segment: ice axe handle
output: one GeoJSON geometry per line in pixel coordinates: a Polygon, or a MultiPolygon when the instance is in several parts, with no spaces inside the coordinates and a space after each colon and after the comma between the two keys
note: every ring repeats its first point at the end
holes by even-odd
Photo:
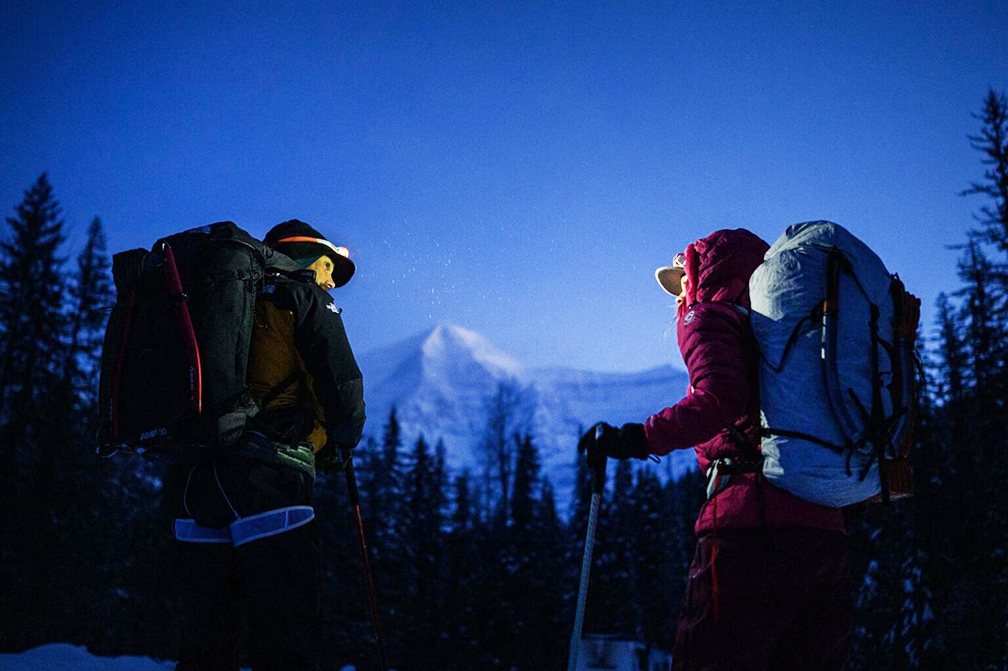
{"type": "MultiPolygon", "coordinates": [[[[591,468],[592,476],[592,493],[600,493],[604,492],[606,472],[607,456],[603,453],[600,461],[591,468]]],[[[596,446],[600,443],[603,433],[603,425],[599,424],[596,428],[595,433],[595,438],[596,446]]]]}

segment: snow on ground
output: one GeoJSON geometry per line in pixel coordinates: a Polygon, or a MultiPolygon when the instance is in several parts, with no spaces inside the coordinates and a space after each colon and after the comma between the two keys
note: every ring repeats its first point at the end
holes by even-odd
{"type": "MultiPolygon", "coordinates": [[[[175,667],[175,661],[157,661],[144,657],[127,656],[113,657],[102,657],[91,654],[85,647],[62,643],[53,643],[44,645],[17,654],[5,653],[0,655],[0,668],[4,671],[172,671],[175,667]]],[[[344,666],[340,671],[355,671],[354,666],[344,666]]]]}
{"type": "Polygon", "coordinates": [[[44,645],[16,654],[0,654],[0,667],[5,671],[168,671],[174,670],[175,662],[169,661],[156,661],[149,658],[128,656],[114,657],[101,657],[93,655],[84,647],[63,643],[53,643],[44,645]]]}

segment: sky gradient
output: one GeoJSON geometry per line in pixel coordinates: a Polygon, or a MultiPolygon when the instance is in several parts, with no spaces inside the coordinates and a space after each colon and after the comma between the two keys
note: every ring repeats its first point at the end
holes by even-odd
{"type": "Polygon", "coordinates": [[[8,215],[38,174],[46,170],[62,205],[74,254],[93,215],[103,217],[112,251],[141,246],[179,229],[229,218],[259,236],[280,220],[301,217],[350,249],[359,271],[349,286],[334,292],[355,349],[365,352],[447,321],[478,331],[528,364],[631,372],[680,360],[668,325],[674,311],[651,274],[690,242],[719,228],[747,227],[772,243],[788,224],[824,217],[840,223],[868,242],[922,299],[929,329],[938,291],[957,287],[954,244],[962,242],[982,199],[957,196],[984,170],[967,140],[987,89],[1008,90],[1008,3],[705,3],[573,2],[137,3],[5,2],[0,7],[0,203],[8,215]]]}

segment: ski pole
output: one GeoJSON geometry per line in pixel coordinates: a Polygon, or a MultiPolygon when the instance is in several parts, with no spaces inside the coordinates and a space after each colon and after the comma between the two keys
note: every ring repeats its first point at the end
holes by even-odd
{"type": "Polygon", "coordinates": [[[365,536],[355,474],[353,467],[351,448],[341,447],[350,501],[355,511],[365,577],[365,583],[368,594],[373,628],[378,651],[381,671],[386,671],[387,666],[384,648],[384,644],[379,622],[376,595],[365,536]]]}
{"type": "MultiPolygon", "coordinates": [[[[606,459],[604,455],[601,464],[592,470],[592,496],[584,552],[575,621],[569,650],[568,671],[576,671],[584,616],[594,540],[598,519],[598,512],[605,483],[606,459]]],[[[600,440],[603,428],[600,424],[596,429],[595,441],[600,440]]]]}

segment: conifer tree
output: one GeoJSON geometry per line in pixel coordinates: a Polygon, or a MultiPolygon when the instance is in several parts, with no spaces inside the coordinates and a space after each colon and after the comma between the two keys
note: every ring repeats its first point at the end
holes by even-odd
{"type": "Polygon", "coordinates": [[[531,534],[533,562],[528,564],[526,572],[527,594],[536,596],[527,600],[528,619],[531,624],[528,633],[529,655],[522,668],[529,669],[545,669],[562,668],[566,655],[566,648],[558,642],[563,639],[558,633],[566,630],[573,621],[573,606],[567,598],[573,582],[570,566],[564,555],[566,542],[563,525],[557,515],[554,490],[548,478],[540,476],[541,486],[534,500],[533,527],[531,534]]]}
{"type": "Polygon", "coordinates": [[[960,404],[964,395],[964,377],[966,362],[966,355],[954,308],[943,291],[937,298],[938,320],[938,345],[939,363],[937,364],[938,394],[942,403],[960,404]]]}
{"type": "Polygon", "coordinates": [[[372,500],[371,504],[376,518],[376,555],[387,554],[394,555],[399,545],[396,536],[396,526],[392,521],[395,511],[401,500],[402,486],[402,440],[397,415],[397,409],[393,405],[384,428],[380,452],[374,454],[368,487],[372,500]]]}
{"type": "Polygon", "coordinates": [[[438,515],[442,527],[438,528],[441,533],[446,531],[445,524],[449,515],[448,504],[449,497],[448,492],[450,487],[448,467],[446,461],[446,447],[443,439],[439,438],[434,451],[433,480],[433,500],[432,504],[438,515]]]}
{"type": "Polygon", "coordinates": [[[685,581],[694,548],[693,534],[694,520],[688,512],[693,509],[693,491],[687,492],[688,485],[691,481],[686,475],[677,480],[671,478],[664,486],[664,505],[670,543],[668,548],[669,558],[674,575],[683,577],[681,581],[676,579],[670,582],[669,588],[673,605],[680,603],[685,581]]]}
{"type": "Polygon", "coordinates": [[[534,527],[535,492],[538,486],[539,472],[540,467],[538,453],[533,444],[530,436],[526,435],[522,438],[515,436],[516,451],[515,470],[513,489],[511,500],[511,526],[513,535],[520,544],[526,540],[534,527]]]}
{"type": "Polygon", "coordinates": [[[539,548],[541,560],[537,573],[549,588],[542,591],[544,601],[554,604],[545,609],[552,614],[551,622],[565,623],[572,621],[567,615],[567,597],[572,592],[573,574],[572,568],[565,555],[566,545],[565,527],[557,512],[555,492],[552,484],[548,477],[543,477],[535,515],[538,528],[539,548]]]}
{"type": "MultiPolygon", "coordinates": [[[[592,492],[592,475],[584,455],[576,455],[574,465],[575,469],[574,488],[571,506],[570,526],[572,533],[574,546],[580,545],[583,541],[587,526],[590,511],[592,492]]],[[[579,427],[579,436],[584,430],[579,427]]],[[[573,554],[577,554],[577,548],[573,554]]]]}
{"type": "Polygon", "coordinates": [[[971,146],[984,155],[982,161],[987,167],[982,181],[972,183],[970,187],[963,191],[961,195],[984,195],[994,202],[982,205],[977,220],[981,227],[973,231],[974,236],[987,243],[994,245],[1008,256],[1008,101],[1003,93],[999,94],[990,88],[985,99],[981,113],[973,116],[982,122],[980,133],[969,137],[971,146]]]}
{"type": "Polygon", "coordinates": [[[394,405],[390,410],[390,413],[383,431],[382,454],[382,458],[383,464],[387,467],[394,467],[397,472],[400,457],[399,452],[402,442],[399,423],[397,417],[397,410],[394,405]]]}
{"type": "Polygon", "coordinates": [[[664,492],[660,482],[652,470],[648,468],[640,468],[637,472],[637,480],[632,494],[632,498],[638,521],[637,528],[638,541],[634,551],[637,569],[634,575],[634,593],[640,595],[639,603],[640,611],[639,621],[641,638],[647,643],[663,645],[670,650],[674,634],[675,621],[673,613],[677,612],[678,602],[672,603],[668,585],[673,574],[672,559],[669,550],[671,543],[669,536],[670,529],[664,514],[666,509],[664,492]]]}
{"type": "Polygon", "coordinates": [[[638,638],[638,602],[634,582],[637,566],[636,550],[640,542],[640,513],[633,495],[633,468],[629,460],[619,460],[609,466],[611,481],[611,492],[608,505],[600,520],[597,536],[597,557],[592,577],[598,588],[595,593],[600,601],[598,608],[605,613],[604,633],[614,634],[633,639],[638,638]]]}
{"type": "Polygon", "coordinates": [[[24,200],[16,208],[16,216],[7,218],[9,233],[0,243],[0,331],[4,340],[0,362],[0,420],[8,429],[9,445],[19,443],[29,429],[39,421],[38,405],[52,389],[63,332],[61,259],[56,252],[64,240],[60,207],[54,196],[47,176],[44,172],[32,187],[25,192],[24,200]]]}
{"type": "Polygon", "coordinates": [[[911,553],[902,564],[901,569],[903,602],[900,611],[900,618],[896,625],[900,635],[901,648],[905,665],[907,669],[919,668],[924,660],[928,658],[936,644],[935,614],[933,608],[933,594],[924,568],[929,562],[922,549],[918,548],[916,552],[911,553]]]}
{"type": "Polygon", "coordinates": [[[964,312],[969,319],[965,342],[972,369],[973,386],[968,392],[968,436],[956,435],[960,450],[974,450],[973,471],[966,477],[959,473],[962,494],[966,495],[964,512],[969,518],[964,525],[964,542],[957,545],[962,573],[974,588],[963,595],[978,617],[962,624],[988,644],[980,646],[962,635],[950,647],[950,652],[958,657],[968,654],[977,668],[1008,659],[1008,583],[1008,499],[1004,484],[1008,474],[1008,325],[1008,103],[1003,95],[989,90],[981,114],[974,116],[982,122],[981,134],[970,137],[972,147],[983,154],[984,178],[963,193],[988,196],[976,218],[981,227],[971,232],[973,237],[960,263],[960,276],[964,283],[964,312]],[[983,245],[991,245],[1003,255],[995,261],[988,260],[983,245]]]}
{"type": "Polygon", "coordinates": [[[414,655],[423,655],[424,663],[414,659],[413,668],[436,667],[441,663],[437,658],[440,619],[436,610],[437,586],[440,564],[440,533],[442,522],[437,504],[439,493],[435,493],[435,467],[425,440],[422,434],[415,443],[404,474],[403,491],[404,500],[398,515],[403,543],[403,570],[401,574],[404,581],[403,622],[405,639],[425,643],[415,649],[414,655]]]}
{"type": "MultiPolygon", "coordinates": [[[[966,334],[969,340],[969,351],[972,359],[971,378],[975,394],[982,399],[994,399],[997,390],[991,386],[997,384],[998,361],[1002,360],[1005,349],[997,318],[1002,311],[999,299],[991,282],[993,267],[983,250],[975,239],[966,244],[964,257],[959,262],[959,275],[964,284],[963,288],[957,293],[965,298],[963,316],[967,325],[966,334]]],[[[988,414],[981,408],[980,417],[988,414]]]]}
{"type": "Polygon", "coordinates": [[[25,193],[23,201],[15,208],[15,216],[7,218],[8,230],[0,241],[0,379],[0,447],[3,453],[3,492],[1,500],[4,529],[12,529],[19,541],[11,546],[20,569],[17,584],[13,583],[9,600],[22,608],[15,622],[26,640],[49,634],[47,614],[58,598],[47,579],[55,560],[50,518],[55,470],[54,450],[59,447],[43,435],[53,418],[45,416],[49,398],[57,389],[60,356],[64,334],[62,259],[57,253],[64,240],[60,208],[44,172],[25,193]],[[8,526],[8,515],[14,521],[8,526]]]}
{"type": "Polygon", "coordinates": [[[63,373],[62,388],[71,394],[72,408],[88,418],[93,414],[104,326],[107,318],[107,310],[113,299],[109,270],[111,265],[106,252],[106,241],[101,219],[95,216],[89,227],[85,246],[77,258],[77,269],[69,291],[71,299],[68,344],[62,365],[63,373]]]}
{"type": "MultiPolygon", "coordinates": [[[[92,575],[78,563],[83,556],[92,555],[100,533],[90,523],[93,510],[101,499],[119,498],[118,493],[109,492],[107,479],[102,477],[107,465],[96,463],[93,446],[98,371],[106,306],[112,301],[104,236],[99,219],[95,218],[89,228],[86,243],[77,258],[77,269],[68,288],[65,347],[54,362],[60,380],[46,397],[43,407],[46,421],[37,432],[36,463],[34,471],[35,499],[44,502],[48,513],[47,523],[53,536],[61,540],[57,543],[48,542],[43,554],[46,560],[39,566],[47,594],[60,594],[63,600],[94,607],[84,596],[92,575]],[[63,567],[51,571],[50,566],[63,567]]],[[[146,613],[158,611],[154,604],[164,597],[156,578],[145,582],[150,591],[146,613]]],[[[158,556],[149,566],[151,576],[156,576],[156,568],[164,559],[158,556]]],[[[60,599],[43,597],[44,602],[52,604],[60,599]]]]}
{"type": "MultiPolygon", "coordinates": [[[[516,453],[509,525],[507,532],[507,582],[505,591],[516,637],[529,643],[523,652],[533,659],[540,653],[533,641],[537,640],[536,631],[540,614],[537,601],[523,597],[536,592],[536,574],[541,560],[539,526],[536,518],[537,494],[540,474],[539,455],[530,437],[526,435],[522,438],[515,436],[516,453]]],[[[519,668],[523,667],[521,655],[515,660],[519,668]]]]}
{"type": "Polygon", "coordinates": [[[500,503],[500,509],[503,514],[507,514],[509,502],[509,490],[513,458],[513,450],[509,426],[514,409],[514,385],[500,382],[492,396],[487,399],[487,420],[482,443],[485,474],[485,486],[489,494],[491,481],[496,478],[500,503]]]}
{"type": "Polygon", "coordinates": [[[477,592],[482,566],[477,541],[477,524],[472,489],[472,478],[466,469],[454,479],[452,510],[448,526],[446,568],[447,581],[446,592],[446,625],[452,634],[456,668],[478,668],[481,648],[480,643],[481,629],[477,620],[478,609],[474,596],[477,592]]]}

